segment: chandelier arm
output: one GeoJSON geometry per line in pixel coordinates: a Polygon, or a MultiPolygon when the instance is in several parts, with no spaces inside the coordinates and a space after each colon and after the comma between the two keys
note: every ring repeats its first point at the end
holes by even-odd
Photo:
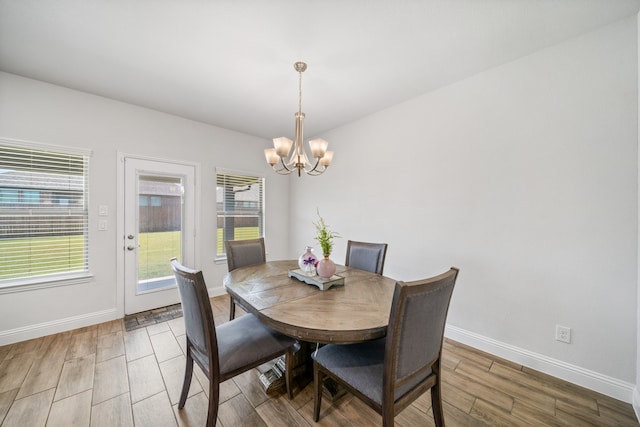
{"type": "MultiPolygon", "coordinates": [[[[320,163],[320,158],[317,158],[315,164],[311,169],[308,169],[306,166],[304,169],[305,173],[311,175],[316,171],[320,163]]],[[[309,166],[311,166],[310,163],[309,166]]]]}
{"type": "Polygon", "coordinates": [[[292,173],[293,171],[294,170],[284,169],[285,168],[276,169],[275,166],[271,168],[275,171],[273,172],[275,172],[280,175],[288,175],[292,173]]]}
{"type": "Polygon", "coordinates": [[[325,167],[321,170],[317,170],[313,172],[308,172],[307,174],[310,176],[318,176],[324,173],[327,169],[327,167],[325,167]]]}
{"type": "Polygon", "coordinates": [[[285,176],[291,174],[292,171],[284,171],[283,173],[283,169],[277,169],[279,170],[274,169],[274,170],[277,174],[285,176]]]}
{"type": "Polygon", "coordinates": [[[279,168],[277,168],[278,163],[271,165],[272,169],[277,173],[281,175],[288,175],[293,172],[296,168],[288,168],[283,159],[284,158],[280,158],[280,162],[279,163],[283,166],[279,168]]]}

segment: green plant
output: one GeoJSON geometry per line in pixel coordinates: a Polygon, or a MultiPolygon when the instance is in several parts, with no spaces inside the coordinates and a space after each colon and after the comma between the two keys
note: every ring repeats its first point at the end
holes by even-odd
{"type": "Polygon", "coordinates": [[[317,234],[315,240],[319,242],[322,249],[323,255],[328,256],[331,254],[333,246],[333,239],[340,237],[338,233],[331,231],[323,219],[318,212],[319,221],[312,223],[316,226],[317,234]]]}

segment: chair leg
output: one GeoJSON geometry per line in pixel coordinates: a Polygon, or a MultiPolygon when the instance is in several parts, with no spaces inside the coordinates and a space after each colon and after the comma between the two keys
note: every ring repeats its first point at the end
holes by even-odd
{"type": "Polygon", "coordinates": [[[314,388],[314,407],[313,418],[316,423],[319,419],[321,404],[322,394],[323,380],[324,376],[319,370],[317,362],[314,360],[313,364],[314,388]]]}
{"type": "Polygon", "coordinates": [[[390,395],[386,396],[384,392],[383,393],[381,409],[382,423],[382,427],[393,427],[394,425],[395,411],[395,407],[393,399],[393,390],[390,395]]]}
{"type": "Polygon", "coordinates": [[[285,356],[285,378],[286,388],[289,400],[293,400],[293,390],[292,377],[294,358],[294,354],[293,347],[290,347],[285,356]]]}
{"type": "Polygon", "coordinates": [[[438,427],[444,427],[444,416],[443,411],[441,391],[440,382],[439,376],[436,383],[431,389],[432,408],[435,424],[438,427]]]}
{"type": "Polygon", "coordinates": [[[219,385],[218,381],[212,378],[209,378],[209,405],[207,419],[206,427],[216,427],[218,409],[219,401],[219,385]]]}
{"type": "Polygon", "coordinates": [[[183,408],[187,399],[188,394],[192,378],[194,361],[193,360],[190,350],[187,350],[185,371],[185,375],[183,385],[179,402],[178,406],[179,410],[183,408]]]}
{"type": "Polygon", "coordinates": [[[235,317],[235,313],[236,305],[234,301],[233,297],[230,297],[230,307],[229,316],[229,320],[233,320],[235,317]]]}
{"type": "Polygon", "coordinates": [[[382,426],[385,427],[393,427],[394,425],[394,412],[392,408],[391,411],[385,411],[382,415],[382,426]]]}

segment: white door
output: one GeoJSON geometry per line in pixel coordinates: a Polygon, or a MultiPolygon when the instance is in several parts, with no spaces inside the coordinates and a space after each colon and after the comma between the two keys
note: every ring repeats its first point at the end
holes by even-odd
{"type": "Polygon", "coordinates": [[[171,257],[177,257],[180,262],[186,265],[193,265],[194,256],[195,222],[195,167],[191,165],[124,157],[124,234],[125,314],[130,314],[178,303],[179,296],[170,264],[171,257]]]}

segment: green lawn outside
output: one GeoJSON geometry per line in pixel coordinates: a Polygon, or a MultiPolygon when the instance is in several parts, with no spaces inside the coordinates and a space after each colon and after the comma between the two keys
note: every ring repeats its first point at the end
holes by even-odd
{"type": "Polygon", "coordinates": [[[83,271],[84,265],[84,238],[81,234],[72,236],[32,238],[28,239],[0,239],[0,279],[12,279],[61,272],[83,271]]]}
{"type": "Polygon", "coordinates": [[[172,257],[181,258],[181,231],[171,231],[169,232],[162,232],[142,233],[139,235],[138,262],[138,280],[146,280],[161,277],[171,276],[174,275],[169,262],[172,257]]]}
{"type": "MultiPolygon", "coordinates": [[[[260,237],[260,232],[259,227],[236,227],[234,233],[234,239],[242,240],[249,239],[256,239],[260,237]]],[[[217,232],[217,253],[220,254],[225,253],[223,237],[223,229],[218,227],[217,232]]]]}

